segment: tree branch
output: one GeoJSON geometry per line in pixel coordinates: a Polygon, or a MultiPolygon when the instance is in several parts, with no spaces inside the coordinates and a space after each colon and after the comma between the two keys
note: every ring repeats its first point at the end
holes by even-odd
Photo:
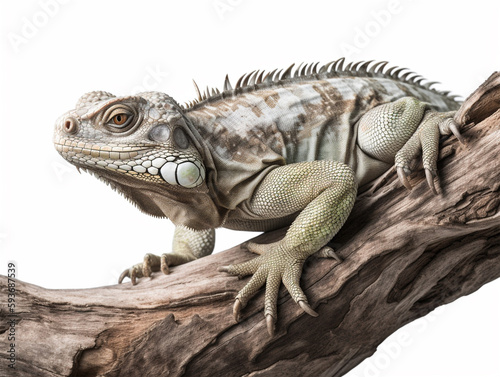
{"type": "MultiPolygon", "coordinates": [[[[243,311],[241,323],[234,322],[231,303],[245,282],[216,271],[218,266],[245,261],[253,257],[239,247],[174,268],[169,276],[157,274],[133,287],[128,284],[91,289],[73,290],[50,290],[18,281],[16,287],[16,299],[18,351],[13,376],[127,376],[136,375],[181,376],[223,375],[227,376],[312,375],[341,376],[375,352],[377,345],[397,329],[442,305],[468,294],[500,276],[500,183],[498,178],[500,138],[500,76],[497,72],[466,101],[455,118],[469,124],[462,129],[468,146],[461,146],[453,136],[443,143],[439,165],[440,196],[432,196],[421,171],[410,179],[414,189],[409,193],[397,180],[393,170],[360,196],[348,221],[335,239],[336,249],[344,259],[343,263],[322,259],[311,259],[305,267],[301,283],[319,318],[313,318],[303,313],[283,287],[280,291],[276,337],[268,337],[262,311],[263,292],[256,296],[243,311]]],[[[2,351],[8,349],[8,317],[3,309],[1,316],[2,351]]],[[[261,236],[259,242],[275,241],[285,233],[281,230],[261,236]]],[[[7,297],[7,279],[2,276],[2,297],[7,297]]],[[[7,365],[6,352],[1,352],[2,365],[7,365]]]]}

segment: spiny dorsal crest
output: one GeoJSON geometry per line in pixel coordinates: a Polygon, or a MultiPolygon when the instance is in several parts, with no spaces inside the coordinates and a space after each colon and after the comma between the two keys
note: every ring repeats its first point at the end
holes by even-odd
{"type": "Polygon", "coordinates": [[[202,93],[194,80],[193,81],[197,96],[194,100],[187,102],[183,108],[193,108],[198,105],[209,101],[229,97],[244,91],[246,92],[258,88],[270,87],[277,84],[287,81],[296,82],[319,79],[348,76],[363,77],[374,77],[389,78],[430,90],[447,97],[452,100],[459,96],[450,96],[448,92],[438,91],[431,87],[439,82],[427,81],[421,76],[405,68],[400,68],[396,66],[385,69],[389,62],[385,61],[374,62],[374,60],[354,62],[356,63],[351,62],[344,66],[345,62],[345,58],[341,58],[323,65],[318,68],[319,62],[306,64],[302,63],[295,68],[295,64],[290,65],[287,69],[281,70],[276,69],[267,73],[263,70],[256,70],[243,75],[238,79],[233,89],[227,74],[225,78],[222,92],[218,89],[208,88],[202,93]]]}

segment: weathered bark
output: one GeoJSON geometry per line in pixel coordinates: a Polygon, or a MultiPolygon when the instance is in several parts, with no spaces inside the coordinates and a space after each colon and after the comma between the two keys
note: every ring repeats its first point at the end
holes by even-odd
{"type": "MultiPolygon", "coordinates": [[[[232,314],[232,302],[245,282],[216,271],[218,266],[247,260],[253,256],[238,247],[176,268],[167,276],[157,274],[134,287],[128,284],[82,290],[49,290],[17,281],[17,352],[16,369],[9,372],[15,376],[133,376],[137,375],[164,376],[269,376],[341,376],[373,353],[381,342],[394,331],[437,307],[469,294],[500,276],[500,182],[499,178],[500,116],[500,74],[491,77],[464,105],[457,117],[477,124],[462,128],[468,146],[461,146],[453,136],[443,143],[439,165],[441,194],[433,197],[421,172],[411,178],[414,189],[409,193],[398,181],[394,172],[390,172],[374,187],[360,195],[350,218],[335,240],[338,252],[344,259],[343,263],[322,259],[312,259],[304,268],[302,285],[319,317],[313,318],[303,313],[283,287],[280,292],[277,334],[272,339],[268,336],[262,311],[263,297],[262,291],[243,311],[241,323],[235,323],[232,314]]],[[[6,316],[2,310],[1,349],[8,350],[6,316]]],[[[282,230],[261,237],[264,242],[282,236],[282,230]]],[[[2,297],[7,297],[6,278],[1,276],[2,297]]],[[[0,355],[2,368],[8,364],[3,351],[0,355]]]]}

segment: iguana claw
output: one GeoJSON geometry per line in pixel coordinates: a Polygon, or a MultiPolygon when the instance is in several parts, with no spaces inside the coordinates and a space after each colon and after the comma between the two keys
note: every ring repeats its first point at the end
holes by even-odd
{"type": "Polygon", "coordinates": [[[431,171],[431,170],[426,168],[425,171],[426,178],[428,185],[430,188],[433,194],[436,195],[438,194],[434,183],[434,178],[436,175],[437,174],[431,171]]]}
{"type": "Polygon", "coordinates": [[[308,314],[313,317],[318,317],[319,314],[311,308],[311,306],[306,302],[302,300],[301,300],[299,301],[298,302],[299,306],[308,314]]]}
{"type": "Polygon", "coordinates": [[[314,254],[317,258],[329,258],[334,259],[339,262],[339,263],[343,261],[341,257],[336,253],[334,249],[328,246],[324,246],[324,247],[314,254]]]}
{"type": "Polygon", "coordinates": [[[242,304],[240,300],[236,298],[233,307],[233,315],[237,323],[240,319],[240,313],[242,308],[242,304]]]}
{"type": "Polygon", "coordinates": [[[464,138],[459,131],[457,123],[453,120],[452,120],[449,125],[449,129],[458,140],[461,144],[465,145],[465,140],[464,138]]]}
{"type": "MultiPolygon", "coordinates": [[[[437,174],[431,171],[431,170],[427,168],[423,170],[425,170],[426,180],[428,184],[429,187],[434,195],[438,194],[435,186],[434,179],[434,178],[437,174]]],[[[410,191],[412,190],[412,187],[402,167],[397,167],[397,174],[402,184],[410,191]]]]}
{"type": "Polygon", "coordinates": [[[411,191],[412,189],[411,184],[410,184],[406,175],[403,168],[399,166],[397,168],[397,174],[401,182],[407,189],[411,191]]]}
{"type": "Polygon", "coordinates": [[[271,337],[273,337],[275,333],[275,322],[276,322],[273,316],[269,314],[267,314],[266,317],[266,324],[268,332],[271,337]]]}
{"type": "Polygon", "coordinates": [[[129,277],[129,270],[127,269],[128,270],[124,270],[121,274],[118,280],[118,284],[121,284],[123,281],[125,277],[129,277]]]}

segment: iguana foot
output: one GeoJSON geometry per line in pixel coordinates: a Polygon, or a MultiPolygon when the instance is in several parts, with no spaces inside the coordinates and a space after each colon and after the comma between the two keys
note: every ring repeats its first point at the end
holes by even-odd
{"type": "Polygon", "coordinates": [[[425,115],[416,131],[406,143],[398,152],[395,157],[395,164],[398,176],[405,187],[410,190],[412,189],[407,177],[411,172],[410,163],[422,152],[422,160],[427,182],[432,192],[437,195],[437,191],[434,182],[434,178],[437,177],[437,162],[439,151],[439,139],[441,134],[445,135],[453,133],[462,144],[464,141],[458,130],[458,126],[453,119],[454,112],[447,113],[443,113],[428,111],[425,115]]]}
{"type": "Polygon", "coordinates": [[[169,274],[169,266],[174,266],[183,264],[195,259],[194,258],[184,254],[169,253],[165,253],[160,256],[148,253],[144,257],[143,262],[134,265],[128,269],[123,271],[119,278],[118,282],[120,285],[125,277],[129,277],[133,285],[137,285],[137,279],[144,277],[150,277],[153,272],[161,271],[165,274],[169,274]]]}
{"type": "Polygon", "coordinates": [[[421,152],[427,181],[433,193],[437,194],[433,179],[437,176],[437,161],[439,150],[439,141],[440,135],[448,135],[453,133],[462,144],[464,140],[460,134],[458,125],[453,119],[455,112],[437,112],[431,109],[428,104],[413,97],[403,97],[396,101],[380,105],[367,112],[360,120],[358,130],[358,143],[362,150],[369,155],[381,161],[395,164],[398,176],[405,187],[411,191],[411,186],[407,177],[412,171],[411,163],[421,152]]]}
{"type": "Polygon", "coordinates": [[[133,285],[137,285],[137,279],[147,276],[148,269],[150,273],[152,269],[151,266],[151,260],[156,261],[157,256],[152,254],[146,254],[142,263],[138,263],[127,269],[122,272],[119,278],[118,282],[120,285],[125,277],[129,277],[133,285]]]}
{"type": "Polygon", "coordinates": [[[177,226],[174,233],[173,246],[173,253],[165,253],[160,256],[148,253],[144,257],[143,262],[136,264],[122,272],[118,282],[120,285],[125,277],[129,277],[135,286],[138,278],[146,277],[150,277],[153,272],[161,271],[165,274],[169,274],[169,266],[177,266],[210,254],[213,249],[215,241],[215,233],[214,229],[210,229],[199,231],[192,230],[181,226],[177,226]]]}
{"type": "Polygon", "coordinates": [[[293,256],[293,252],[287,251],[284,242],[281,241],[271,244],[273,247],[268,249],[265,253],[254,259],[244,263],[221,267],[219,271],[227,272],[233,275],[237,275],[241,277],[249,275],[253,275],[245,287],[240,291],[236,297],[233,309],[233,313],[236,321],[239,321],[241,309],[245,307],[249,300],[266,284],[265,295],[264,313],[269,334],[273,336],[275,332],[275,325],[277,317],[277,307],[278,293],[282,281],[292,297],[301,307],[305,312],[312,316],[318,315],[310,306],[305,295],[300,286],[300,279],[303,265],[305,260],[293,256]]]}

